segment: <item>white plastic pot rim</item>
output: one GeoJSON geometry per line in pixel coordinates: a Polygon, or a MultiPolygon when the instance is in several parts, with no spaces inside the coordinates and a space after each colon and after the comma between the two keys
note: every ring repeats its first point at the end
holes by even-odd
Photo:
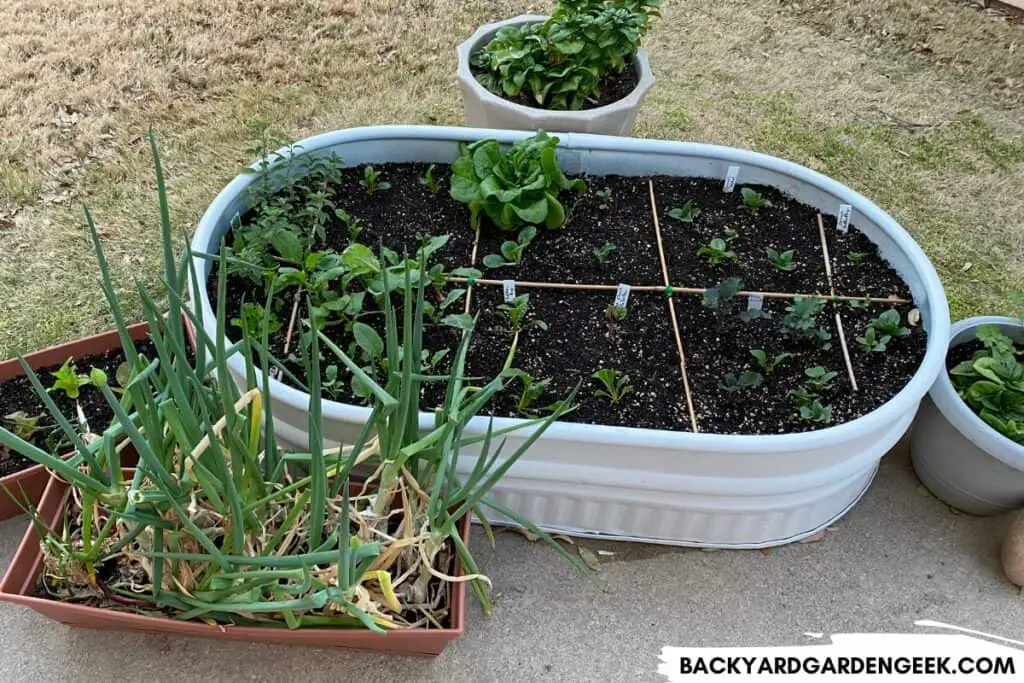
{"type": "MultiPolygon", "coordinates": [[[[962,435],[988,454],[1014,469],[1024,471],[1024,447],[1000,433],[982,420],[959,396],[946,370],[944,356],[943,367],[929,393],[932,400],[942,414],[962,435]]],[[[1017,327],[1024,330],[1024,323],[1016,319],[998,316],[977,316],[958,321],[951,327],[949,349],[974,339],[973,331],[983,325],[997,325],[1003,327],[1017,327]]]]}
{"type": "MultiPolygon", "coordinates": [[[[643,153],[704,158],[763,169],[788,176],[827,192],[884,230],[913,264],[927,298],[923,315],[929,332],[925,356],[913,377],[892,399],[870,413],[849,422],[814,431],[790,434],[756,435],[712,434],[555,422],[542,437],[547,441],[586,442],[626,446],[639,442],[651,447],[705,451],[710,455],[719,452],[753,454],[795,453],[837,447],[885,429],[897,415],[914,414],[920,401],[944,367],[950,325],[944,290],[935,269],[912,237],[887,214],[862,195],[828,177],[798,164],[752,151],[706,144],[571,133],[558,135],[560,153],[582,155],[590,151],[634,151],[643,153]]],[[[424,139],[464,143],[489,137],[507,145],[530,135],[534,132],[448,127],[390,125],[346,129],[313,136],[299,143],[295,152],[285,147],[277,152],[282,157],[306,154],[345,143],[364,141],[380,142],[424,139]]],[[[238,202],[245,188],[256,176],[243,174],[231,181],[215,198],[198,224],[195,240],[216,230],[221,217],[239,209],[238,202]]],[[[331,401],[323,401],[323,419],[359,423],[369,418],[370,409],[331,401]]],[[[269,392],[279,400],[299,410],[307,410],[309,395],[272,378],[269,392]]],[[[191,296],[200,309],[204,327],[216,330],[216,321],[205,287],[191,296]]],[[[470,422],[468,433],[485,433],[489,420],[479,416],[470,422]]],[[[498,430],[526,423],[514,418],[493,418],[493,427],[498,430]]],[[[228,360],[237,375],[244,376],[244,363],[239,353],[228,360]]],[[[420,425],[430,430],[434,416],[421,412],[420,425]]]]}

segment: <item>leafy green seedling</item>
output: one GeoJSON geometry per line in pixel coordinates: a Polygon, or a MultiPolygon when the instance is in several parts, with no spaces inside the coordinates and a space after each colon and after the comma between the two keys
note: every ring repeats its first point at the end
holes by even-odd
{"type": "Polygon", "coordinates": [[[887,345],[891,340],[890,335],[883,335],[877,332],[875,328],[869,327],[865,332],[863,336],[857,336],[856,340],[865,351],[883,353],[886,351],[887,345]]]}
{"type": "Polygon", "coordinates": [[[522,385],[522,390],[517,401],[516,410],[519,415],[526,416],[535,411],[533,404],[539,400],[550,383],[552,379],[537,380],[527,373],[519,369],[514,368],[509,370],[505,373],[508,377],[519,380],[522,385]]]}
{"type": "Polygon", "coordinates": [[[602,246],[594,248],[592,251],[598,263],[602,265],[606,264],[617,250],[617,246],[613,243],[609,242],[605,242],[602,246]]]}
{"type": "Polygon", "coordinates": [[[755,359],[765,375],[770,375],[774,370],[777,367],[787,359],[793,356],[790,352],[784,352],[769,356],[766,352],[760,349],[751,349],[750,352],[755,359]]]}
{"type": "Polygon", "coordinates": [[[796,297],[791,305],[786,307],[787,314],[783,317],[781,324],[783,333],[797,339],[815,339],[827,343],[831,338],[831,333],[818,325],[817,318],[824,306],[824,301],[816,298],[796,297]]]}
{"type": "Polygon", "coordinates": [[[697,256],[705,256],[709,264],[714,265],[718,265],[727,260],[738,261],[738,257],[737,253],[729,248],[725,239],[719,238],[714,238],[706,245],[700,247],[697,252],[697,256]]]}
{"type": "Polygon", "coordinates": [[[702,305],[717,312],[728,312],[732,300],[742,289],[742,281],[737,277],[730,277],[722,280],[713,287],[706,289],[702,297],[702,305]]]}
{"type": "Polygon", "coordinates": [[[766,255],[776,269],[787,272],[795,269],[796,267],[793,261],[795,250],[788,250],[780,252],[772,248],[766,248],[766,255]]]}
{"type": "Polygon", "coordinates": [[[364,168],[364,176],[358,183],[365,188],[368,195],[373,196],[376,192],[391,189],[391,184],[380,179],[382,174],[374,169],[373,165],[369,165],[364,168]]]}
{"type": "Polygon", "coordinates": [[[40,420],[45,417],[45,413],[40,413],[39,415],[31,416],[20,410],[4,416],[4,420],[14,425],[14,431],[17,436],[24,440],[30,440],[35,434],[43,429],[39,424],[40,420]]]}
{"type": "Polygon", "coordinates": [[[855,251],[847,254],[847,261],[852,265],[858,265],[863,261],[869,256],[868,252],[859,251],[855,251]]]}
{"type": "Polygon", "coordinates": [[[613,304],[608,306],[605,310],[605,317],[609,322],[616,323],[624,321],[628,316],[628,308],[625,306],[617,306],[613,304]]]}
{"type": "Polygon", "coordinates": [[[869,323],[869,327],[873,328],[879,333],[894,338],[899,338],[908,336],[912,333],[910,329],[901,325],[901,320],[899,312],[893,308],[884,312],[878,316],[869,323]]]}
{"type": "Polygon", "coordinates": [[[634,391],[634,387],[629,384],[630,380],[629,376],[617,369],[609,368],[605,368],[597,371],[591,377],[596,379],[601,383],[602,387],[594,392],[594,396],[600,398],[607,398],[611,403],[616,404],[620,402],[626,395],[634,391]]]}
{"type": "Polygon", "coordinates": [[[773,203],[758,192],[750,188],[745,187],[740,190],[744,205],[749,210],[751,214],[757,214],[761,208],[770,208],[773,203]]]}
{"type": "Polygon", "coordinates": [[[820,400],[815,398],[805,405],[798,406],[799,411],[799,415],[803,420],[814,423],[823,424],[831,423],[833,419],[833,409],[831,405],[823,405],[820,400]]]}
{"type": "Polygon", "coordinates": [[[702,213],[701,209],[695,206],[692,200],[688,200],[680,207],[674,208],[668,211],[668,216],[683,223],[692,223],[696,221],[702,213]]]}
{"type": "Polygon", "coordinates": [[[253,339],[262,339],[264,320],[267,320],[267,333],[271,335],[280,330],[283,325],[274,313],[265,311],[264,307],[260,304],[245,302],[242,306],[240,317],[232,318],[230,322],[233,326],[242,328],[247,336],[253,339]]]}
{"type": "Polygon", "coordinates": [[[748,308],[748,309],[740,312],[738,316],[742,321],[748,323],[755,320],[766,319],[770,319],[774,316],[769,310],[762,308],[748,308]]]}
{"type": "Polygon", "coordinates": [[[832,388],[832,381],[837,377],[838,373],[834,371],[829,371],[820,365],[804,369],[806,378],[805,385],[815,392],[823,391],[832,388]]]}
{"type": "Polygon", "coordinates": [[[606,210],[610,207],[611,190],[608,186],[603,189],[595,191],[595,194],[601,201],[598,206],[599,209],[606,210]]]}
{"type": "Polygon", "coordinates": [[[73,399],[77,399],[80,394],[80,388],[84,386],[89,385],[91,381],[88,375],[77,373],[73,364],[73,360],[70,356],[56,372],[51,373],[55,380],[48,391],[63,391],[68,398],[73,399]]]}
{"type": "Polygon", "coordinates": [[[504,241],[501,246],[501,255],[495,254],[489,254],[483,258],[483,265],[488,268],[496,268],[521,264],[525,250],[535,238],[538,230],[532,225],[522,228],[519,233],[516,241],[508,240],[504,241]]]}
{"type": "Polygon", "coordinates": [[[428,188],[431,193],[436,194],[440,191],[440,186],[433,174],[437,164],[431,164],[426,171],[423,176],[419,178],[420,184],[428,188]]]}
{"type": "Polygon", "coordinates": [[[729,227],[724,228],[725,241],[727,244],[731,244],[736,241],[739,237],[739,232],[733,228],[729,227]]]}
{"type": "Polygon", "coordinates": [[[847,301],[848,306],[853,309],[865,309],[869,307],[871,303],[870,298],[866,297],[863,299],[852,299],[847,301]]]}
{"type": "Polygon", "coordinates": [[[758,387],[763,383],[764,378],[760,373],[752,371],[746,371],[738,374],[730,372],[723,376],[722,380],[719,384],[719,388],[731,395],[737,394],[738,392],[758,387]]]}
{"type": "Polygon", "coordinates": [[[335,212],[336,217],[345,225],[348,235],[350,241],[356,241],[363,230],[361,219],[354,216],[342,208],[337,208],[335,212]]]}
{"type": "Polygon", "coordinates": [[[547,322],[538,319],[527,322],[526,317],[529,310],[529,294],[523,294],[514,298],[512,302],[499,305],[498,309],[504,313],[511,329],[516,332],[533,327],[543,330],[548,330],[547,322]]]}

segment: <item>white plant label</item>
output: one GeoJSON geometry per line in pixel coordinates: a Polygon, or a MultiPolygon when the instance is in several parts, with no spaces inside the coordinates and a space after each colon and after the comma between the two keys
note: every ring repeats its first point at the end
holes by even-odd
{"type": "Polygon", "coordinates": [[[844,234],[848,232],[850,222],[852,213],[852,205],[846,204],[841,204],[839,208],[837,220],[837,230],[844,234]]]}
{"type": "Polygon", "coordinates": [[[763,296],[760,294],[752,294],[748,296],[747,305],[747,310],[762,310],[763,306],[763,296]]]}
{"type": "Polygon", "coordinates": [[[616,307],[623,308],[627,306],[630,292],[630,286],[627,284],[619,284],[614,301],[614,306],[616,307]]]}
{"type": "Polygon", "coordinates": [[[723,191],[729,193],[734,190],[740,170],[740,166],[736,165],[732,165],[728,167],[724,183],[723,191]]]}
{"type": "Polygon", "coordinates": [[[503,283],[504,303],[511,303],[516,297],[516,288],[514,280],[504,280],[503,283]]]}

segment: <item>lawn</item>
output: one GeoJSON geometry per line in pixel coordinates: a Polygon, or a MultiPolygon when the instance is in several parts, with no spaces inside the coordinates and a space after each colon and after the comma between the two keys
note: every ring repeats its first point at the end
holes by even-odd
{"type": "MultiPolygon", "coordinates": [[[[154,183],[144,133],[152,127],[162,146],[175,226],[186,235],[217,191],[252,157],[254,128],[264,119],[280,137],[295,139],[326,130],[377,123],[461,123],[461,105],[454,75],[454,47],[480,23],[529,11],[546,11],[549,4],[483,0],[173,0],[161,4],[134,0],[6,0],[0,7],[0,359],[110,326],[82,218],[81,204],[89,205],[106,241],[115,276],[126,291],[137,280],[151,284],[160,271],[154,183]]],[[[1024,287],[1024,24],[970,2],[871,0],[854,3],[824,0],[664,0],[663,17],[646,42],[658,82],[641,109],[636,135],[734,145],[782,156],[826,173],[870,197],[905,226],[928,253],[946,285],[954,317],[1011,311],[1006,293],[1024,287]]]]}

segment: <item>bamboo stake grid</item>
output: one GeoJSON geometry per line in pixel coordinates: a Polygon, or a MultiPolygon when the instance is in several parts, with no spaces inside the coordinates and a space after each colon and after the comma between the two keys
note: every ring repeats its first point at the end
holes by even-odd
{"type": "MultiPolygon", "coordinates": [[[[648,178],[649,198],[660,265],[665,285],[640,285],[630,286],[630,292],[661,293],[667,300],[676,346],[680,361],[680,370],[691,426],[695,434],[700,432],[697,420],[687,372],[684,346],[673,301],[674,295],[703,295],[709,288],[689,287],[678,287],[671,285],[661,234],[654,188],[653,179],[648,178]]],[[[758,296],[768,299],[814,298],[829,301],[854,301],[887,304],[908,304],[912,301],[893,295],[886,297],[877,297],[836,294],[823,219],[820,211],[817,215],[818,230],[830,294],[741,290],[737,296],[758,296]]],[[[618,291],[619,285],[588,283],[568,283],[525,281],[515,281],[516,289],[567,290],[590,292],[618,291]]],[[[835,319],[842,354],[852,389],[859,391],[848,347],[840,313],[836,310],[835,319]]],[[[449,276],[446,281],[452,283],[467,284],[465,312],[469,314],[472,289],[474,285],[503,286],[506,280],[449,276]]],[[[480,228],[476,227],[470,266],[476,266],[480,236],[480,228]]]]}

